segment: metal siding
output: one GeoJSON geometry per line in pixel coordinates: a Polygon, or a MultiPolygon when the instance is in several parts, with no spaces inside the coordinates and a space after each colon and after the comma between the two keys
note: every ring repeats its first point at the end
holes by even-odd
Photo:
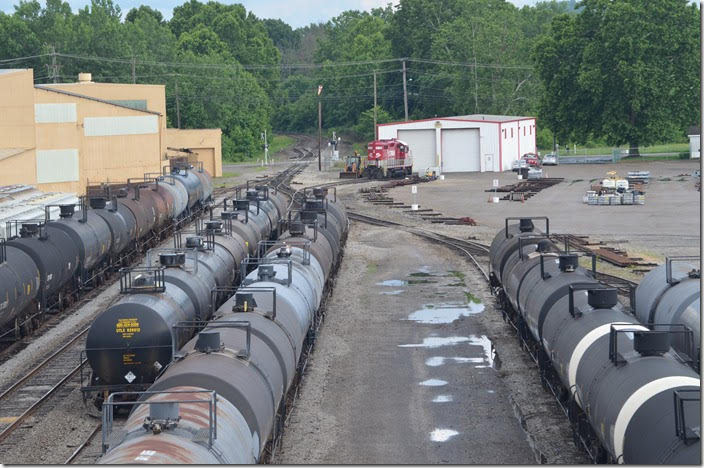
{"type": "Polygon", "coordinates": [[[69,123],[77,121],[76,103],[46,103],[42,104],[35,104],[35,123],[69,123]]]}
{"type": "Polygon", "coordinates": [[[86,117],[84,120],[84,130],[85,136],[109,136],[128,135],[157,134],[159,130],[159,124],[157,116],[151,115],[149,116],[131,116],[109,117],[86,117]]]}
{"type": "Polygon", "coordinates": [[[68,182],[79,180],[78,149],[58,149],[56,150],[36,150],[36,159],[37,183],[68,182]]]}
{"type": "Polygon", "coordinates": [[[398,130],[398,139],[408,144],[410,148],[413,159],[413,172],[418,172],[425,173],[428,168],[437,167],[436,158],[436,138],[434,128],[427,130],[398,130]]]}
{"type": "Polygon", "coordinates": [[[479,140],[479,129],[443,129],[441,133],[442,137],[443,165],[443,172],[473,172],[481,170],[481,166],[479,140]]]}

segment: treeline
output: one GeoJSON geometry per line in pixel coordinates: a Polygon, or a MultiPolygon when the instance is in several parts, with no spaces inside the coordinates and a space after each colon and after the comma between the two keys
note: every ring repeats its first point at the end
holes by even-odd
{"type": "Polygon", "coordinates": [[[95,80],[110,82],[165,83],[167,87],[167,109],[170,125],[184,128],[217,126],[223,128],[223,152],[227,159],[243,159],[260,151],[262,130],[305,132],[317,127],[317,102],[323,102],[323,127],[349,133],[362,140],[372,138],[374,80],[376,76],[378,122],[404,119],[403,71],[405,67],[409,119],[477,113],[539,116],[539,146],[551,146],[554,133],[560,143],[596,141],[612,144],[646,144],[683,138],[686,127],[698,121],[699,63],[698,8],[684,0],[621,0],[547,1],[519,8],[504,0],[401,0],[397,7],[378,8],[369,12],[347,11],[325,23],[294,29],[281,20],[259,19],[242,6],[192,0],[174,8],[172,18],[166,22],[159,11],[143,5],[124,14],[113,0],[95,0],[75,14],[62,0],[47,0],[44,7],[36,0],[22,0],[11,15],[0,14],[0,61],[2,67],[34,67],[36,82],[73,81],[79,71],[92,71],[95,80]],[[324,86],[320,98],[317,94],[318,84],[324,86]]]}

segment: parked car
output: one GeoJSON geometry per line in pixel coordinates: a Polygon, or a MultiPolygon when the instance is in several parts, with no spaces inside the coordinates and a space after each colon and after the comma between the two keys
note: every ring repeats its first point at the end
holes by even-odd
{"type": "Polygon", "coordinates": [[[529,167],[528,164],[527,160],[523,159],[519,159],[515,161],[514,161],[512,165],[512,171],[517,172],[521,169],[529,167]]]}
{"type": "Polygon", "coordinates": [[[547,153],[542,159],[542,165],[558,165],[558,158],[557,154],[553,153],[547,153]]]}
{"type": "Polygon", "coordinates": [[[527,153],[523,155],[521,159],[524,159],[530,167],[540,167],[541,163],[541,159],[540,158],[537,154],[533,153],[527,153]]]}

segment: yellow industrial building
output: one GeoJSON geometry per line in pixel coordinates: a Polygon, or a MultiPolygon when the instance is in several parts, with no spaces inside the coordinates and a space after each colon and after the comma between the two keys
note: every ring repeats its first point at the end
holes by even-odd
{"type": "Polygon", "coordinates": [[[161,172],[163,166],[168,165],[169,157],[186,155],[202,163],[204,168],[213,176],[222,176],[221,129],[194,129],[190,130],[166,129],[166,114],[165,85],[92,83],[90,74],[80,74],[76,83],[34,85],[33,69],[0,69],[0,185],[23,184],[36,185],[40,190],[84,193],[86,186],[104,182],[123,182],[130,178],[140,178],[146,173],[161,172]]]}

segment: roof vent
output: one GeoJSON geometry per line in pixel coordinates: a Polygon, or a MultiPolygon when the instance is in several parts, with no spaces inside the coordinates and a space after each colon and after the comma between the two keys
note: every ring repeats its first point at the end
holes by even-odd
{"type": "Polygon", "coordinates": [[[89,201],[90,207],[93,209],[104,209],[106,206],[107,202],[106,198],[102,197],[91,197],[89,201]]]}
{"type": "Polygon", "coordinates": [[[303,223],[299,222],[292,222],[289,228],[289,232],[291,236],[296,237],[304,235],[305,231],[305,226],[303,223]]]}
{"type": "Polygon", "coordinates": [[[81,72],[83,73],[78,73],[78,83],[86,84],[88,83],[92,83],[92,75],[91,73],[81,72]]]}
{"type": "Polygon", "coordinates": [[[220,215],[222,220],[231,219],[237,219],[238,215],[238,213],[233,211],[229,211],[225,210],[226,211],[222,211],[220,215]]]}
{"type": "Polygon", "coordinates": [[[280,258],[287,258],[291,256],[291,250],[286,246],[284,246],[279,249],[277,253],[277,257],[280,258]]]}
{"type": "Polygon", "coordinates": [[[519,222],[519,228],[520,232],[530,232],[534,230],[534,225],[531,219],[527,218],[521,218],[519,222]]]}
{"type": "Polygon", "coordinates": [[[178,253],[166,253],[160,254],[159,259],[160,264],[165,267],[176,267],[180,266],[185,265],[186,258],[185,253],[180,252],[178,253]]]}
{"type": "Polygon", "coordinates": [[[303,223],[309,224],[314,223],[317,218],[317,212],[313,211],[302,211],[300,214],[300,218],[303,223]]]}
{"type": "Polygon", "coordinates": [[[195,345],[195,349],[200,352],[209,353],[221,349],[220,337],[220,333],[215,331],[203,331],[198,334],[197,340],[195,345]]]}
{"type": "Polygon", "coordinates": [[[595,309],[609,309],[615,306],[618,302],[617,295],[617,291],[614,289],[596,289],[592,290],[588,290],[588,304],[595,309]]]}
{"type": "Polygon", "coordinates": [[[324,211],[323,200],[321,199],[318,199],[314,200],[310,200],[306,201],[304,209],[307,210],[312,210],[320,212],[324,211]]]}
{"type": "Polygon", "coordinates": [[[204,244],[204,240],[203,237],[199,236],[189,236],[186,240],[186,248],[191,249],[203,249],[204,244]]]}
{"type": "Polygon", "coordinates": [[[235,303],[232,310],[235,312],[247,312],[253,310],[257,307],[256,301],[252,293],[238,293],[235,297],[235,303]]]}
{"type": "Polygon", "coordinates": [[[149,405],[149,416],[145,418],[143,425],[144,429],[150,431],[154,434],[158,434],[164,431],[173,429],[177,426],[180,419],[179,412],[179,402],[157,402],[149,405]]]}
{"type": "Polygon", "coordinates": [[[272,279],[276,277],[276,272],[273,265],[263,265],[258,267],[258,277],[259,281],[264,281],[272,279]]]}
{"type": "Polygon", "coordinates": [[[258,198],[258,193],[256,189],[248,189],[246,192],[246,196],[247,200],[257,200],[258,198]]]}
{"type": "Polygon", "coordinates": [[[543,253],[547,253],[551,250],[552,242],[547,239],[543,239],[539,241],[538,240],[536,251],[543,253]]]}
{"type": "Polygon", "coordinates": [[[266,185],[255,185],[255,189],[258,191],[263,191],[268,189],[268,186],[266,185]]]}
{"type": "Polygon", "coordinates": [[[559,269],[564,272],[571,272],[575,271],[578,266],[578,256],[574,254],[565,254],[559,256],[559,269]]]}
{"type": "Polygon", "coordinates": [[[665,330],[649,330],[647,331],[634,331],[634,350],[641,354],[643,356],[660,356],[667,352],[670,348],[670,339],[669,332],[665,330]]]}
{"type": "Polygon", "coordinates": [[[217,220],[210,220],[205,222],[205,226],[206,230],[210,231],[221,232],[222,228],[223,225],[221,221],[217,220]]]}
{"type": "Polygon", "coordinates": [[[22,223],[19,233],[21,238],[26,238],[33,237],[37,235],[39,231],[39,225],[32,223],[22,223]]]}
{"type": "Polygon", "coordinates": [[[75,211],[75,205],[69,204],[65,204],[67,205],[60,205],[60,215],[58,215],[62,218],[71,218],[73,215],[75,211]]]}
{"type": "Polygon", "coordinates": [[[315,198],[320,199],[324,198],[325,197],[327,193],[327,189],[326,189],[319,187],[315,187],[317,188],[313,188],[313,194],[315,198]]]}

